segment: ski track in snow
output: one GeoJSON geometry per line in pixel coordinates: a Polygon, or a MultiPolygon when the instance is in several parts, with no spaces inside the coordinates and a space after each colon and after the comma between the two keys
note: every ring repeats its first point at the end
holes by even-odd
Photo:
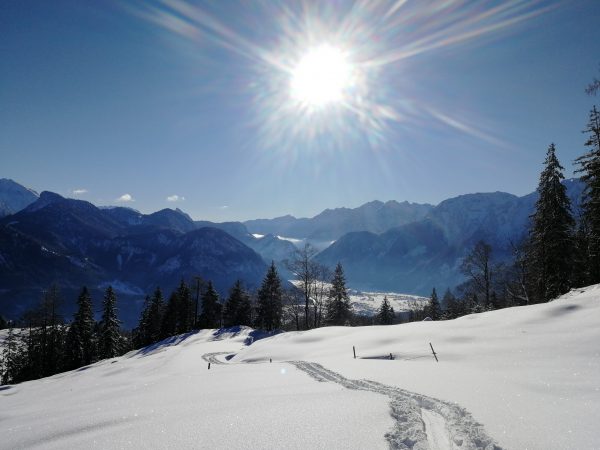
{"type": "Polygon", "coordinates": [[[367,380],[352,380],[325,368],[319,364],[301,361],[292,361],[291,364],[318,381],[337,383],[349,389],[369,391],[387,396],[390,400],[391,414],[395,422],[394,429],[385,435],[391,449],[434,450],[473,450],[477,449],[488,450],[502,450],[491,437],[486,434],[482,425],[476,422],[470,414],[460,406],[398,388],[367,380]]]}
{"type": "MultiPolygon", "coordinates": [[[[325,368],[321,364],[302,361],[288,361],[294,366],[319,382],[332,382],[349,389],[367,391],[387,396],[390,400],[391,415],[395,422],[394,429],[385,435],[391,449],[430,450],[503,450],[486,433],[482,425],[475,421],[469,412],[458,405],[369,380],[354,380],[346,378],[340,374],[325,368]]],[[[232,354],[232,352],[205,353],[201,358],[212,364],[224,365],[229,364],[218,357],[232,354]]]]}
{"type": "Polygon", "coordinates": [[[448,431],[446,430],[444,418],[439,414],[431,410],[426,409],[422,409],[421,414],[424,424],[425,430],[427,434],[428,442],[430,448],[441,450],[452,450],[452,445],[450,440],[448,431]]]}
{"type": "Polygon", "coordinates": [[[216,352],[212,353],[207,353],[203,355],[202,356],[203,359],[209,363],[215,365],[222,365],[226,364],[226,363],[219,359],[218,356],[223,355],[230,355],[234,353],[232,352],[216,352]]]}

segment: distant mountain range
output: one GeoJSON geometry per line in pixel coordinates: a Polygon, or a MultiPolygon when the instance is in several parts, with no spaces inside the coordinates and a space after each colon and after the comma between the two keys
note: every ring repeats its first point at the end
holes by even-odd
{"type": "MultiPolygon", "coordinates": [[[[0,180],[0,286],[0,312],[14,316],[38,301],[41,290],[56,281],[75,298],[75,291],[84,284],[95,290],[99,302],[101,289],[110,283],[129,301],[120,303],[129,324],[133,323],[144,295],[158,285],[168,291],[178,283],[181,277],[190,278],[197,275],[212,280],[223,295],[236,279],[241,279],[251,288],[258,286],[268,264],[273,259],[287,277],[282,262],[290,257],[296,248],[292,242],[327,242],[327,247],[315,257],[332,268],[338,261],[343,264],[349,285],[359,289],[427,295],[435,285],[440,290],[458,285],[464,279],[459,271],[460,261],[476,241],[482,238],[492,245],[496,261],[509,259],[511,242],[519,242],[526,232],[537,194],[520,197],[502,192],[464,195],[446,200],[437,205],[374,201],[354,209],[342,208],[327,210],[312,218],[283,217],[239,222],[214,223],[194,220],[181,210],[164,209],[148,215],[123,207],[97,207],[86,201],[65,198],[50,192],[36,193],[10,180],[0,180]]],[[[578,180],[567,180],[565,183],[576,213],[583,186],[578,180]]]]}
{"type": "Polygon", "coordinates": [[[256,288],[266,272],[266,261],[245,243],[264,248],[267,254],[294,250],[291,243],[266,237],[258,239],[246,232],[243,224],[213,224],[209,222],[195,222],[182,211],[165,209],[147,216],[129,208],[99,208],[86,201],[64,198],[52,192],[42,192],[40,196],[20,211],[0,219],[0,311],[13,317],[38,302],[42,290],[56,281],[73,302],[76,291],[84,284],[95,290],[97,302],[105,285],[112,284],[127,301],[120,303],[129,326],[136,317],[140,301],[159,284],[167,293],[183,278],[189,280],[198,275],[211,280],[223,295],[238,278],[250,288],[256,288]]]}
{"type": "Polygon", "coordinates": [[[434,207],[432,205],[403,202],[389,201],[385,203],[378,201],[373,201],[353,209],[345,208],[327,209],[312,218],[296,218],[290,215],[271,219],[260,219],[243,222],[250,233],[263,234],[270,234],[299,239],[306,239],[314,241],[331,241],[336,240],[347,233],[358,231],[367,231],[373,233],[382,233],[391,228],[424,219],[434,207]]]}
{"type": "MultiPolygon", "coordinates": [[[[501,192],[464,195],[446,200],[430,210],[424,219],[390,229],[380,234],[365,231],[346,234],[318,255],[316,259],[329,266],[341,261],[348,279],[354,287],[363,289],[392,290],[410,294],[428,295],[434,286],[441,290],[454,287],[464,280],[459,268],[463,258],[478,240],[483,239],[492,246],[494,259],[498,262],[507,261],[511,256],[511,243],[518,244],[526,235],[537,198],[537,192],[521,197],[501,192]]],[[[579,207],[583,186],[578,180],[571,179],[564,182],[576,216],[579,212],[579,207]]]]}

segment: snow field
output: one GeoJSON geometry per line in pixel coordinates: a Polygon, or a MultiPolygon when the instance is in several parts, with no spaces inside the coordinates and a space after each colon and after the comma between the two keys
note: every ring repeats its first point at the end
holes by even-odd
{"type": "Polygon", "coordinates": [[[0,448],[256,448],[340,448],[455,449],[600,449],[600,331],[600,284],[570,293],[551,303],[476,314],[445,322],[422,322],[392,326],[323,328],[309,331],[285,333],[244,345],[254,333],[245,327],[237,332],[206,331],[172,338],[157,345],[68,373],[15,386],[0,386],[0,448]],[[441,362],[435,362],[428,342],[432,342],[441,362]],[[358,359],[352,358],[352,346],[356,347],[358,359]]]}
{"type": "Polygon", "coordinates": [[[233,358],[231,362],[256,362],[271,358],[275,361],[310,361],[351,380],[368,380],[398,388],[462,407],[484,426],[485,432],[501,447],[511,449],[600,449],[600,427],[596,424],[600,413],[600,284],[572,292],[550,303],[470,315],[453,321],[415,323],[392,326],[359,327],[355,328],[333,327],[278,335],[245,348],[233,358]],[[441,362],[435,363],[428,342],[433,344],[441,362]],[[356,346],[358,359],[352,359],[352,345],[356,346]],[[384,359],[392,352],[395,360],[384,359]]]}
{"type": "Polygon", "coordinates": [[[211,330],[170,340],[167,345],[156,346],[144,353],[134,352],[75,371],[2,389],[0,393],[0,449],[158,448],[163,449],[197,448],[264,449],[305,448],[387,448],[385,433],[392,425],[386,398],[365,392],[349,392],[337,385],[317,383],[288,364],[279,363],[254,365],[212,365],[209,371],[204,353],[238,351],[251,330],[244,328],[240,334],[221,335],[216,341],[211,330]]]}

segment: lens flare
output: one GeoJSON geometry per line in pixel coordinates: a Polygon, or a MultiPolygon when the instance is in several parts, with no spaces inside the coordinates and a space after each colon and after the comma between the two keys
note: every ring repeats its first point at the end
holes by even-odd
{"type": "Polygon", "coordinates": [[[210,53],[208,48],[216,46],[245,61],[238,85],[243,86],[251,100],[247,106],[253,111],[251,123],[265,148],[302,147],[317,148],[328,140],[343,148],[346,141],[359,139],[373,145],[386,140],[392,133],[418,127],[431,126],[431,121],[487,141],[495,139],[465,117],[450,117],[439,105],[427,105],[412,89],[419,81],[403,79],[404,70],[416,56],[463,44],[485,42],[485,37],[494,36],[559,6],[560,2],[537,0],[483,0],[475,2],[469,0],[421,1],[356,0],[352,2],[326,2],[314,0],[272,2],[262,1],[236,4],[236,15],[231,15],[231,2],[217,2],[200,7],[185,0],[152,0],[140,3],[140,8],[129,7],[135,14],[169,32],[182,36],[200,47],[203,53],[210,53]]]}
{"type": "Polygon", "coordinates": [[[353,68],[345,53],[338,48],[325,44],[308,51],[293,70],[290,83],[290,90],[292,99],[298,101],[302,106],[319,108],[328,104],[341,102],[353,84],[353,68]]]}

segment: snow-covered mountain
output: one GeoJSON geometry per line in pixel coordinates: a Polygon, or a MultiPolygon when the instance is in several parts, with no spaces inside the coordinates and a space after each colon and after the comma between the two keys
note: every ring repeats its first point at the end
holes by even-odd
{"type": "Polygon", "coordinates": [[[600,360],[596,343],[600,342],[600,284],[572,292],[549,303],[476,314],[445,322],[419,322],[394,326],[332,327],[281,334],[259,340],[251,329],[207,330],[174,337],[152,346],[70,372],[17,385],[0,387],[2,448],[181,448],[275,449],[286,448],[377,449],[575,449],[590,450],[598,448],[600,429],[596,424],[600,413],[600,360]],[[431,353],[430,342],[437,353],[438,363],[431,353]]]}
{"type": "Polygon", "coordinates": [[[16,213],[37,200],[39,196],[38,193],[21,185],[10,179],[1,178],[0,181],[0,218],[16,213]]]}
{"type": "MultiPolygon", "coordinates": [[[[443,201],[431,210],[424,219],[391,229],[379,234],[364,231],[346,234],[317,256],[318,260],[327,265],[343,264],[349,282],[352,286],[363,289],[389,290],[427,296],[435,286],[440,290],[458,285],[464,279],[459,269],[462,259],[478,240],[483,239],[493,247],[493,256],[497,262],[506,261],[511,257],[512,244],[518,244],[527,233],[530,217],[534,210],[537,192],[522,197],[500,192],[463,195],[443,201]]],[[[577,218],[583,185],[580,181],[571,179],[564,181],[577,218]]]]}
{"type": "Polygon", "coordinates": [[[270,234],[300,239],[308,239],[312,241],[330,241],[335,240],[347,233],[355,231],[367,231],[375,233],[381,233],[391,228],[422,219],[430,212],[433,206],[428,204],[419,204],[415,203],[390,201],[384,203],[380,201],[373,201],[356,208],[345,208],[327,209],[312,218],[302,218],[298,219],[290,215],[272,219],[264,219],[252,220],[243,222],[251,233],[270,234]]]}
{"type": "Polygon", "coordinates": [[[257,286],[266,271],[266,264],[259,255],[243,243],[221,230],[209,227],[197,228],[188,216],[178,211],[164,210],[147,216],[125,209],[99,209],[87,201],[67,199],[51,192],[42,192],[39,199],[19,212],[0,220],[0,277],[2,284],[0,294],[0,311],[14,318],[39,300],[40,292],[56,281],[60,286],[71,307],[76,297],[76,292],[83,284],[91,288],[96,300],[101,300],[100,290],[108,283],[113,284],[124,301],[120,305],[122,316],[129,327],[137,319],[139,304],[145,294],[159,285],[168,292],[183,278],[190,279],[197,274],[212,281],[220,292],[225,293],[238,278],[251,288],[257,286]]]}

